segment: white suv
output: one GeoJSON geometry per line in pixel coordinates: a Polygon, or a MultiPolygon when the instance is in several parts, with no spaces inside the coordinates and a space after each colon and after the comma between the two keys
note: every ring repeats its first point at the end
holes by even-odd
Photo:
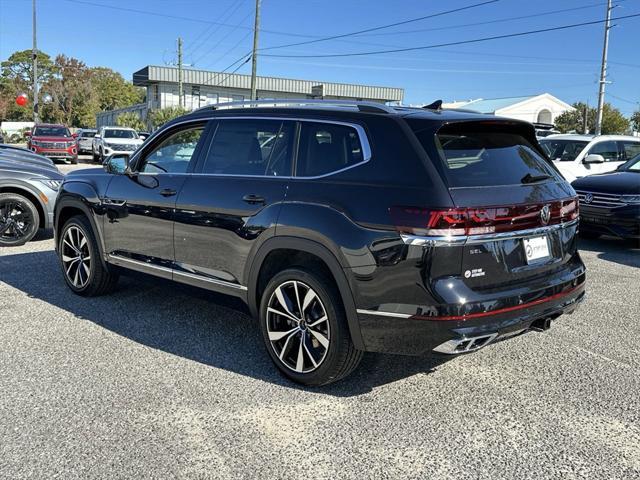
{"type": "Polygon", "coordinates": [[[131,155],[143,142],[134,129],[125,127],[102,127],[94,137],[92,148],[94,161],[98,161],[103,162],[107,156],[114,154],[127,154],[131,155]]]}
{"type": "Polygon", "coordinates": [[[614,171],[620,165],[640,153],[640,137],[636,137],[617,135],[609,135],[595,136],[569,134],[567,135],[551,135],[539,141],[541,145],[565,178],[570,182],[578,178],[593,174],[614,171]]]}

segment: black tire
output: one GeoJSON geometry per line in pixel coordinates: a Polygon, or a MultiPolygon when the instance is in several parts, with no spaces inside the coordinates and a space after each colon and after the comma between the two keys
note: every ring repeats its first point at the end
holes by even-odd
{"type": "Polygon", "coordinates": [[[590,231],[586,231],[580,230],[578,235],[582,238],[587,239],[597,239],[602,235],[599,233],[590,231]]]}
{"type": "Polygon", "coordinates": [[[64,225],[58,240],[58,253],[64,279],[70,289],[76,294],[87,297],[103,295],[115,290],[119,276],[117,272],[105,265],[100,257],[100,252],[98,248],[96,238],[89,220],[83,214],[70,218],[64,225]],[[72,248],[69,241],[73,244],[78,230],[86,241],[85,245],[79,240],[75,246],[80,248],[80,252],[72,248]],[[79,254],[80,260],[73,265],[67,259],[72,258],[75,253],[79,254]],[[81,264],[88,267],[80,269],[81,264]]]}
{"type": "Polygon", "coordinates": [[[93,162],[96,162],[96,164],[99,160],[98,155],[96,155],[95,150],[92,149],[92,156],[93,162]]]}
{"type": "Polygon", "coordinates": [[[77,156],[73,158],[72,157],[71,163],[74,164],[78,164],[78,158],[77,156]]]}
{"type": "Polygon", "coordinates": [[[260,308],[260,326],[267,351],[277,368],[288,378],[295,382],[309,386],[321,386],[338,381],[349,375],[359,364],[364,353],[355,348],[351,338],[341,298],[333,279],[307,270],[302,267],[295,267],[280,272],[270,280],[262,296],[260,308]],[[312,290],[320,301],[312,300],[307,310],[299,307],[303,300],[299,300],[298,305],[291,304],[291,312],[295,311],[297,318],[307,319],[307,324],[303,321],[296,324],[286,316],[268,313],[268,308],[278,301],[277,306],[283,305],[277,300],[277,287],[290,288],[293,282],[296,288],[312,290]],[[284,330],[296,328],[300,331],[272,342],[269,336],[270,330],[276,322],[281,326],[270,333],[277,334],[284,330]],[[327,316],[326,327],[317,326],[313,329],[324,329],[313,333],[311,328],[318,320],[312,316],[314,308],[318,317],[327,316]],[[296,366],[287,365],[288,353],[297,358],[296,366]],[[321,333],[329,347],[325,348],[318,341],[317,333],[321,333]],[[302,368],[297,372],[299,359],[298,354],[303,356],[302,368]],[[280,353],[286,350],[282,361],[277,351],[282,346],[280,353]],[[305,371],[305,360],[311,371],[305,371]],[[305,312],[300,316],[300,309],[305,312]],[[290,344],[286,343],[290,336],[290,344]]]}
{"type": "Polygon", "coordinates": [[[39,228],[39,214],[33,202],[27,198],[19,194],[13,193],[0,193],[0,246],[5,247],[18,246],[23,245],[32,239],[36,234],[39,228]]]}

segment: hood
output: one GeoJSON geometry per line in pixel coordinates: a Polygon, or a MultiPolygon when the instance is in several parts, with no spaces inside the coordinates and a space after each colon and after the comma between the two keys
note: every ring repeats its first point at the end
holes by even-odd
{"type": "Polygon", "coordinates": [[[144,140],[137,138],[138,139],[130,138],[122,138],[104,137],[103,139],[105,143],[114,144],[124,145],[133,144],[142,144],[144,140]]]}
{"type": "Polygon", "coordinates": [[[29,164],[38,165],[44,168],[50,168],[59,171],[51,159],[32,153],[27,151],[21,152],[0,151],[0,161],[15,162],[29,164]]]}
{"type": "Polygon", "coordinates": [[[31,137],[32,140],[50,142],[76,141],[73,137],[63,136],[35,136],[35,135],[31,137]]]}
{"type": "Polygon", "coordinates": [[[4,157],[0,157],[0,176],[4,177],[11,176],[12,173],[17,173],[28,174],[48,179],[57,180],[62,180],[64,177],[55,166],[45,166],[33,163],[28,163],[20,161],[13,161],[4,157]]]}
{"type": "Polygon", "coordinates": [[[615,194],[640,194],[640,173],[636,172],[619,172],[614,172],[592,175],[575,180],[571,185],[577,190],[615,194]]]}

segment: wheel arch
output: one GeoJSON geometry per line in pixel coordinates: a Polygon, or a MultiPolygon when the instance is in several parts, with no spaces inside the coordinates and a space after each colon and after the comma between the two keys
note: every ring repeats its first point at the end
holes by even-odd
{"type": "Polygon", "coordinates": [[[47,214],[47,210],[42,201],[37,194],[27,187],[25,186],[14,184],[0,184],[0,193],[12,193],[24,196],[32,202],[36,208],[39,222],[38,228],[46,228],[48,223],[47,214]]]}
{"type": "Polygon", "coordinates": [[[286,236],[288,237],[272,237],[263,243],[252,259],[247,277],[247,304],[253,316],[257,318],[259,314],[260,293],[260,278],[267,260],[271,255],[278,251],[297,252],[314,257],[320,261],[335,282],[343,303],[352,340],[357,349],[364,350],[364,344],[361,333],[354,298],[348,280],[340,263],[336,257],[328,248],[321,244],[308,239],[286,236]]]}

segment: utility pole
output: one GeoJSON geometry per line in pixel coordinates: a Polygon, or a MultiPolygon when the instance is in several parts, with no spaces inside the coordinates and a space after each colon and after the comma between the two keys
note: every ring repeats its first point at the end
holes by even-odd
{"type": "Polygon", "coordinates": [[[38,83],[37,60],[37,54],[36,17],[36,0],[32,0],[32,51],[33,73],[33,117],[34,123],[38,123],[38,111],[39,107],[38,100],[38,83]]]}
{"type": "Polygon", "coordinates": [[[607,72],[607,58],[608,54],[609,32],[611,28],[610,20],[611,18],[612,4],[612,0],[608,0],[605,27],[605,31],[600,78],[599,83],[599,91],[597,112],[595,130],[595,135],[600,135],[602,130],[602,125],[605,89],[607,72]]]}
{"type": "Polygon", "coordinates": [[[257,100],[257,87],[256,83],[257,79],[256,77],[257,69],[257,60],[258,40],[259,34],[260,12],[260,8],[261,0],[256,0],[255,14],[254,33],[253,41],[252,62],[251,85],[251,100],[257,100]]]}
{"type": "Polygon", "coordinates": [[[181,37],[178,37],[177,42],[177,53],[178,71],[178,75],[179,105],[181,109],[183,106],[183,72],[182,65],[183,67],[182,56],[182,41],[181,37]]]}
{"type": "Polygon", "coordinates": [[[589,109],[588,104],[584,104],[583,115],[583,134],[588,134],[588,113],[589,109]]]}

